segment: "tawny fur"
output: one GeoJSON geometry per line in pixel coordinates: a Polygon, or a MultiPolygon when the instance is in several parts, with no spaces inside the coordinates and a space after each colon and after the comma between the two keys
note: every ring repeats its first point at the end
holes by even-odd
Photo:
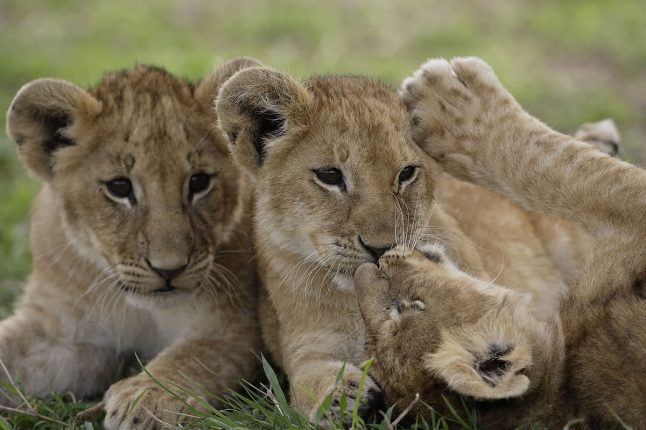
{"type": "Polygon", "coordinates": [[[384,255],[378,266],[366,265],[357,272],[356,281],[366,325],[368,353],[377,356],[373,375],[385,389],[386,397],[402,409],[418,391],[426,402],[446,412],[440,393],[455,401],[458,393],[466,396],[469,405],[478,409],[482,424],[504,429],[530,423],[551,428],[562,428],[570,419],[583,419],[583,427],[594,429],[624,428],[619,419],[633,428],[646,428],[645,378],[646,370],[646,305],[643,281],[646,265],[644,218],[646,214],[646,171],[606,155],[584,143],[554,131],[525,112],[499,82],[490,67],[476,58],[460,58],[450,61],[430,60],[402,85],[402,97],[416,119],[412,131],[416,141],[451,174],[497,191],[530,210],[547,212],[581,226],[593,239],[592,251],[575,283],[560,301],[557,314],[545,322],[538,321],[523,300],[514,299],[515,292],[489,283],[487,287],[499,295],[493,298],[482,289],[482,282],[455,268],[447,256],[400,248],[384,255]],[[423,303],[424,311],[410,311],[395,321],[389,315],[392,304],[413,300],[423,303]]]}
{"type": "MultiPolygon", "coordinates": [[[[387,249],[397,243],[410,244],[441,240],[449,257],[470,274],[533,294],[529,308],[543,319],[552,314],[569,278],[579,269],[588,238],[574,226],[558,225],[571,232],[570,264],[559,268],[548,249],[554,238],[535,229],[535,216],[494,193],[444,175],[440,166],[412,141],[410,114],[395,92],[381,82],[359,77],[323,76],[302,83],[269,68],[252,68],[239,72],[224,84],[216,103],[220,127],[228,135],[235,160],[250,176],[256,187],[255,237],[262,284],[260,314],[264,343],[274,360],[286,370],[292,386],[292,402],[313,418],[321,401],[328,393],[348,393],[352,403],[361,374],[358,365],[365,359],[363,326],[351,278],[359,265],[377,258],[366,247],[387,249]],[[316,170],[332,167],[343,171],[344,187],[326,184],[317,177],[316,170]],[[406,166],[416,166],[414,178],[400,184],[397,177],[406,166]],[[342,363],[347,363],[342,387],[335,384],[342,363]]],[[[368,410],[379,387],[369,378],[362,396],[362,410],[368,410]]],[[[556,221],[544,218],[543,227],[550,233],[549,225],[556,221]]]]}
{"type": "Polygon", "coordinates": [[[441,247],[429,251],[427,244],[416,250],[403,246],[387,252],[377,264],[363,264],[354,275],[360,309],[364,318],[366,334],[366,354],[374,359],[370,373],[383,390],[386,406],[395,406],[397,414],[407,407],[419,392],[422,402],[409,414],[412,420],[418,413],[430,418],[431,413],[428,405],[445,417],[452,418],[452,412],[447,403],[460,412],[464,411],[459,394],[466,398],[469,408],[479,408],[479,423],[498,429],[515,428],[526,420],[530,422],[544,417],[525,405],[530,403],[526,395],[522,400],[514,399],[530,392],[532,401],[551,401],[543,396],[547,381],[555,383],[551,369],[557,368],[562,358],[562,341],[559,318],[555,315],[550,323],[538,320],[530,310],[528,295],[471,276],[454,265],[441,247]]]}
{"type": "MultiPolygon", "coordinates": [[[[226,140],[213,125],[212,102],[222,82],[239,69],[260,63],[242,58],[222,65],[196,86],[155,67],[143,66],[106,75],[96,87],[86,91],[67,81],[43,79],[29,83],[18,92],[7,114],[8,133],[17,144],[22,162],[44,184],[33,204],[30,235],[34,266],[15,314],[0,323],[0,358],[10,375],[29,395],[42,396],[70,392],[79,398],[106,393],[106,429],[150,428],[158,422],[151,415],[171,424],[181,422],[185,403],[166,392],[144,373],[114,383],[120,361],[136,352],[147,365],[147,371],[171,388],[177,385],[192,390],[196,398],[177,391],[192,406],[235,388],[239,378],[251,378],[259,336],[256,313],[256,274],[249,262],[252,256],[249,230],[252,190],[229,157],[226,140]],[[118,199],[107,189],[107,182],[118,177],[130,178],[134,189],[132,198],[118,199]],[[210,186],[198,195],[189,195],[189,178],[198,172],[210,175],[210,186]],[[182,268],[168,281],[173,291],[161,291],[167,282],[154,271],[182,268]]],[[[3,371],[1,381],[9,381],[3,371]]]]}

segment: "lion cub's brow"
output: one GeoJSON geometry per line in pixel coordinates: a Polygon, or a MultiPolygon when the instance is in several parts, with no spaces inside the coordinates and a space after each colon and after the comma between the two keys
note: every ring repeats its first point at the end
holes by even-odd
{"type": "MultiPolygon", "coordinates": [[[[402,131],[405,126],[406,110],[394,89],[380,81],[358,76],[324,76],[311,79],[305,83],[313,96],[312,117],[324,117],[328,119],[338,119],[339,125],[374,126],[388,122],[402,131]]],[[[370,134],[370,129],[364,131],[370,134]]]]}
{"type": "Polygon", "coordinates": [[[147,94],[151,100],[157,102],[163,98],[170,96],[177,101],[186,106],[190,106],[193,102],[194,85],[187,80],[174,76],[162,68],[146,65],[139,65],[133,69],[117,71],[108,74],[93,88],[88,91],[102,103],[103,112],[109,112],[113,110],[123,110],[132,100],[136,94],[147,94]]]}
{"type": "Polygon", "coordinates": [[[195,101],[195,85],[187,80],[175,77],[163,69],[155,66],[141,65],[133,69],[109,73],[93,88],[88,91],[101,102],[102,109],[100,119],[108,133],[115,146],[127,146],[129,157],[125,165],[127,172],[131,170],[134,163],[144,159],[153,162],[174,159],[161,164],[171,166],[199,164],[199,160],[203,152],[216,150],[221,158],[228,154],[227,146],[217,139],[212,139],[214,131],[206,125],[213,121],[210,110],[195,101]]]}
{"type": "Polygon", "coordinates": [[[312,122],[322,127],[310,127],[314,129],[323,130],[326,136],[325,146],[331,148],[330,155],[340,162],[350,161],[354,157],[362,159],[361,163],[367,162],[372,165],[380,165],[387,161],[399,160],[412,154],[401,153],[402,145],[412,147],[413,143],[406,138],[406,131],[408,116],[405,108],[394,90],[384,82],[363,77],[345,76],[325,76],[313,78],[306,83],[313,95],[312,122]]]}

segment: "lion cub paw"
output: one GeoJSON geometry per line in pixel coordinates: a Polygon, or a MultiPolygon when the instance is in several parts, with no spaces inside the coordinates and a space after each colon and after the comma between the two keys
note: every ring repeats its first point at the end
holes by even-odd
{"type": "Polygon", "coordinates": [[[329,418],[333,418],[333,421],[341,421],[345,427],[349,427],[352,423],[352,414],[356,406],[359,414],[358,415],[364,418],[368,417],[378,409],[382,402],[382,393],[379,387],[370,376],[366,376],[361,392],[359,391],[360,383],[362,376],[362,371],[354,366],[347,366],[343,375],[342,383],[335,387],[332,393],[332,398],[328,409],[325,416],[320,420],[319,424],[326,428],[332,428],[329,418]]]}
{"type": "Polygon", "coordinates": [[[526,373],[528,369],[532,364],[532,356],[530,346],[524,343],[502,342],[491,342],[483,343],[479,339],[472,337],[459,340],[457,339],[444,338],[440,347],[436,352],[425,357],[425,365],[427,369],[444,380],[451,389],[463,395],[479,399],[501,399],[522,396],[530,388],[530,380],[526,373]]]}
{"type": "MultiPolygon", "coordinates": [[[[474,354],[474,361],[473,366],[483,382],[492,387],[500,386],[503,381],[510,375],[510,371],[513,366],[513,359],[511,355],[515,347],[511,344],[492,344],[484,355],[474,354]]],[[[526,370],[523,368],[514,373],[521,374],[526,370]]]]}
{"type": "Polygon", "coordinates": [[[430,59],[402,83],[399,96],[412,114],[412,131],[414,140],[433,157],[443,163],[453,174],[470,180],[475,147],[489,141],[495,141],[495,132],[504,128],[508,122],[513,121],[517,114],[522,114],[522,109],[500,83],[491,67],[479,58],[470,57],[466,58],[454,58],[450,62],[443,59],[430,59]]]}
{"type": "Polygon", "coordinates": [[[619,132],[613,120],[611,119],[606,119],[601,121],[582,124],[573,136],[577,139],[591,144],[600,150],[614,157],[621,159],[621,140],[619,132]]]}
{"type": "Polygon", "coordinates": [[[192,398],[183,400],[171,394],[146,375],[136,375],[113,384],[104,396],[106,414],[104,422],[104,427],[109,430],[117,429],[121,430],[174,428],[179,425],[190,421],[191,409],[195,408],[199,409],[202,404],[198,399],[192,398]]]}

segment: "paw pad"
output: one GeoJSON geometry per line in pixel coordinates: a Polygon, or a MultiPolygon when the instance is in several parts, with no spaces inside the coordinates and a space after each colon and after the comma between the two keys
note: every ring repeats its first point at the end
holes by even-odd
{"type": "Polygon", "coordinates": [[[514,350],[514,345],[495,345],[490,345],[486,357],[479,357],[475,365],[477,371],[488,385],[493,386],[498,382],[511,367],[511,362],[503,358],[514,350]]]}

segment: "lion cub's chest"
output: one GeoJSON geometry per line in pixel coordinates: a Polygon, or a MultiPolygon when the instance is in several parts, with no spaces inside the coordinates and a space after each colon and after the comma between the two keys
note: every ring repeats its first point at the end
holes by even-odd
{"type": "Polygon", "coordinates": [[[91,337],[93,342],[106,347],[115,348],[118,354],[127,354],[136,352],[141,359],[145,361],[153,358],[165,348],[181,339],[194,335],[200,332],[202,321],[204,321],[204,326],[208,326],[208,315],[204,312],[186,305],[179,305],[173,308],[147,309],[142,309],[124,302],[123,308],[116,311],[106,319],[94,321],[93,330],[87,330],[82,337],[91,337]]]}

